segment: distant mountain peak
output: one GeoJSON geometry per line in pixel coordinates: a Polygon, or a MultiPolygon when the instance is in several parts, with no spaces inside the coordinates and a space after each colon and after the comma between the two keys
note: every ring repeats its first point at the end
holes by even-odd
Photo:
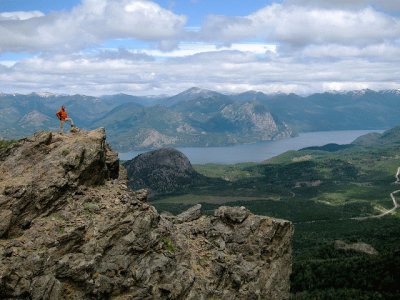
{"type": "Polygon", "coordinates": [[[382,91],[383,93],[387,94],[391,94],[400,95],[400,88],[398,89],[393,89],[382,91]]]}
{"type": "Polygon", "coordinates": [[[193,87],[181,93],[181,95],[200,95],[202,96],[212,94],[218,93],[217,92],[206,89],[204,89],[197,87],[193,87]]]}
{"type": "Polygon", "coordinates": [[[350,94],[357,95],[365,95],[365,94],[370,92],[374,92],[373,90],[369,89],[359,89],[361,90],[356,90],[349,92],[350,94]]]}
{"type": "Polygon", "coordinates": [[[54,96],[58,96],[57,94],[49,92],[33,92],[29,95],[36,95],[44,98],[48,98],[54,96]]]}
{"type": "Polygon", "coordinates": [[[325,92],[331,94],[345,95],[347,94],[359,96],[365,95],[367,93],[371,92],[375,92],[374,90],[368,89],[362,89],[358,90],[330,90],[325,92]]]}
{"type": "Polygon", "coordinates": [[[222,94],[215,91],[200,88],[196,87],[193,87],[167,99],[168,106],[172,106],[177,104],[178,103],[186,102],[201,99],[207,99],[218,98],[221,96],[226,96],[222,94]]]}
{"type": "Polygon", "coordinates": [[[245,94],[254,95],[263,94],[263,92],[254,90],[250,90],[248,91],[247,91],[239,93],[240,94],[245,94]]]}

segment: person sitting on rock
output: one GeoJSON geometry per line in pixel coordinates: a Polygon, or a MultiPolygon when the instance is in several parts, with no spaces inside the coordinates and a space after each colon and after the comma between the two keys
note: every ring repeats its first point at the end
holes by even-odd
{"type": "Polygon", "coordinates": [[[68,115],[65,109],[65,106],[62,106],[60,110],[56,113],[56,115],[60,121],[60,133],[63,133],[63,128],[65,121],[66,121],[70,122],[71,128],[71,129],[75,127],[74,123],[72,119],[68,117],[68,115]]]}

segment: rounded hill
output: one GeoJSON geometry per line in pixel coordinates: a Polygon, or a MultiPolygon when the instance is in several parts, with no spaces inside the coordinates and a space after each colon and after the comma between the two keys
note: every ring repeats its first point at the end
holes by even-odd
{"type": "Polygon", "coordinates": [[[134,189],[147,188],[151,190],[155,193],[162,193],[178,191],[195,183],[199,179],[203,177],[194,170],[189,160],[184,154],[177,150],[172,148],[163,148],[141,154],[131,160],[127,161],[124,165],[127,170],[129,179],[129,186],[134,189]]]}

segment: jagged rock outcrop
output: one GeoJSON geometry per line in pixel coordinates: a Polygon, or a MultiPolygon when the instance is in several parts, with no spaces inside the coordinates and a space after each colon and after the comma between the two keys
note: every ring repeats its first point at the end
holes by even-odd
{"type": "Polygon", "coordinates": [[[150,151],[139,155],[131,160],[124,163],[124,165],[128,173],[129,181],[129,186],[134,189],[138,189],[145,188],[149,189],[154,193],[166,193],[180,190],[193,184],[203,177],[195,171],[187,157],[181,152],[172,148],[163,148],[156,150],[150,151]]]}
{"type": "Polygon", "coordinates": [[[84,131],[63,135],[44,132],[23,140],[0,152],[0,299],[284,299],[289,297],[289,276],[291,269],[291,239],[293,226],[287,221],[253,215],[244,208],[221,207],[211,216],[201,216],[199,206],[176,217],[160,215],[152,206],[146,203],[147,190],[133,191],[127,188],[126,172],[119,166],[117,156],[106,146],[104,129],[88,132],[84,131]]]}
{"type": "Polygon", "coordinates": [[[58,209],[59,206],[63,205],[65,194],[79,189],[82,184],[88,186],[102,184],[108,179],[118,178],[119,165],[118,159],[105,143],[105,137],[104,128],[81,135],[62,135],[49,132],[44,132],[22,140],[12,147],[0,153],[0,208],[4,211],[12,211],[12,216],[8,225],[3,223],[3,227],[8,227],[9,235],[16,235],[23,227],[27,227],[34,218],[44,213],[48,214],[58,209]]]}

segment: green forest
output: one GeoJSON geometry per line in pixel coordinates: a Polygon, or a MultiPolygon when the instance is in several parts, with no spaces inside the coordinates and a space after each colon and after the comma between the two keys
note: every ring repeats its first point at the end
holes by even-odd
{"type": "Polygon", "coordinates": [[[232,165],[198,165],[194,168],[207,178],[183,191],[166,195],[159,195],[153,198],[152,203],[160,211],[168,211],[176,214],[197,203],[201,203],[204,214],[211,214],[219,205],[245,206],[254,213],[290,220],[294,224],[295,230],[293,241],[293,270],[291,278],[291,291],[293,299],[400,299],[400,214],[398,210],[393,214],[377,217],[383,212],[392,208],[394,204],[390,196],[391,192],[400,189],[400,185],[395,184],[395,175],[400,163],[400,156],[398,152],[399,140],[395,138],[391,135],[385,134],[371,145],[366,146],[354,144],[343,147],[314,147],[296,151],[290,151],[259,164],[251,163],[232,165]],[[336,241],[342,241],[348,244],[357,243],[367,244],[376,250],[376,254],[367,254],[362,251],[348,249],[344,250],[334,246],[336,241]]]}

